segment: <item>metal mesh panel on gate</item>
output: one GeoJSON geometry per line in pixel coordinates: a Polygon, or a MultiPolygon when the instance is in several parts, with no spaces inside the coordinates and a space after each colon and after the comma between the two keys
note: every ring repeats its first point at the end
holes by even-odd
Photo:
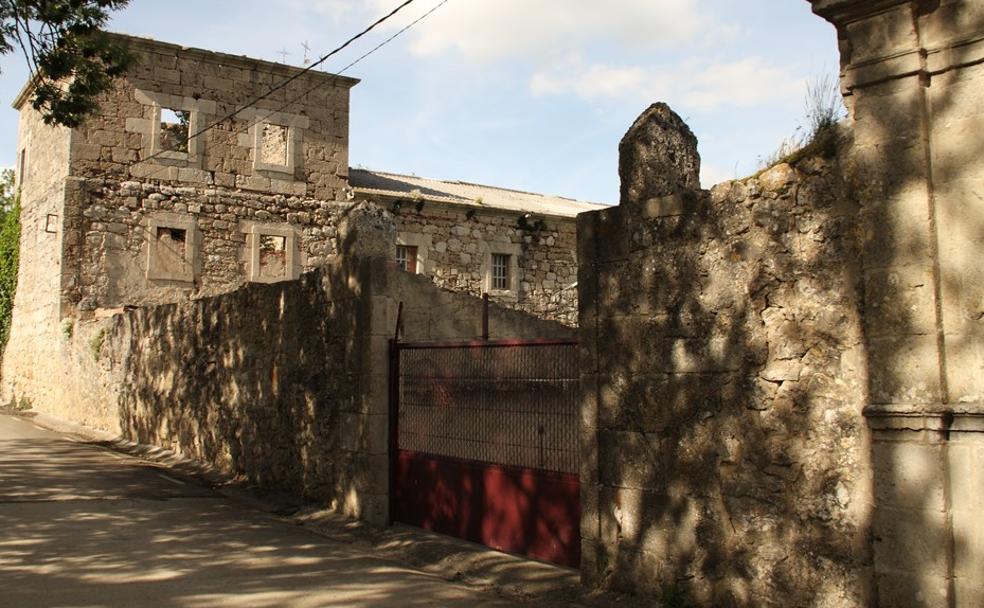
{"type": "Polygon", "coordinates": [[[519,344],[505,346],[468,345],[459,347],[411,348],[400,352],[398,448],[441,456],[570,473],[578,473],[577,397],[578,391],[577,351],[576,344],[519,344]]]}

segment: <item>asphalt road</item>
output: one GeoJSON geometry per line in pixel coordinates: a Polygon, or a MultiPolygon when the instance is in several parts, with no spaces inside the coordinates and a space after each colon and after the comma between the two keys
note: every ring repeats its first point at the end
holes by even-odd
{"type": "Polygon", "coordinates": [[[505,606],[513,604],[371,554],[359,554],[353,548],[232,501],[207,488],[170,475],[163,468],[37,427],[28,419],[0,414],[0,608],[60,607],[262,607],[379,606],[505,606]]]}

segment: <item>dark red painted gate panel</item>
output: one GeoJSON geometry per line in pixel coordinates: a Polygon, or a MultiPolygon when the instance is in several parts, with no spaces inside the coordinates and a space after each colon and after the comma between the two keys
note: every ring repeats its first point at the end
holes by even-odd
{"type": "Polygon", "coordinates": [[[580,504],[577,453],[577,343],[569,341],[473,342],[469,343],[393,343],[392,399],[393,403],[393,444],[392,513],[395,520],[543,560],[574,567],[580,563],[580,504]]]}
{"type": "Polygon", "coordinates": [[[580,506],[578,475],[535,470],[471,461],[455,460],[400,450],[398,475],[402,482],[397,486],[395,519],[433,531],[484,544],[494,549],[520,554],[570,567],[577,567],[580,562],[580,506]]]}

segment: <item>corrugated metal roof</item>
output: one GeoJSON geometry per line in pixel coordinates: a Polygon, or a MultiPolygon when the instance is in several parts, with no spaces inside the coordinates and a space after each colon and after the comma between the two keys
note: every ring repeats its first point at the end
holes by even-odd
{"type": "Polygon", "coordinates": [[[566,198],[456,181],[448,181],[352,168],[349,172],[349,183],[357,195],[373,195],[402,198],[410,198],[483,208],[568,217],[573,217],[580,213],[605,208],[605,205],[566,198]]]}

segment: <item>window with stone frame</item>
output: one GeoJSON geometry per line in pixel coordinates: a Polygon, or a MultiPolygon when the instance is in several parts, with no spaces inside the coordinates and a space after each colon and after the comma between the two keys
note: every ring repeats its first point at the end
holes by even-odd
{"type": "Polygon", "coordinates": [[[265,223],[249,221],[242,221],[242,226],[246,235],[245,261],[247,265],[248,280],[252,282],[270,283],[299,278],[302,264],[302,258],[298,250],[298,234],[291,225],[279,223],[265,223]]]}
{"type": "Polygon", "coordinates": [[[518,298],[520,275],[519,261],[523,251],[522,245],[514,243],[497,243],[482,243],[484,255],[482,263],[483,289],[494,296],[509,298],[518,298]]]}
{"type": "Polygon", "coordinates": [[[146,225],[147,252],[148,252],[146,277],[151,280],[190,283],[194,282],[195,268],[198,251],[198,239],[195,218],[178,214],[162,213],[150,217],[146,225]]]}
{"type": "Polygon", "coordinates": [[[491,263],[491,289],[500,291],[509,290],[511,286],[511,254],[493,253],[491,263]]]}
{"type": "MultiPolygon", "coordinates": [[[[127,116],[125,126],[126,133],[140,134],[142,153],[147,158],[153,157],[153,163],[186,168],[201,168],[204,146],[201,136],[196,136],[197,131],[201,129],[208,117],[217,113],[216,101],[139,89],[133,89],[134,99],[143,108],[139,115],[127,116]]],[[[166,178],[160,168],[149,165],[137,164],[132,167],[138,173],[144,173],[155,178],[176,179],[177,173],[176,169],[166,178]]]]}
{"type": "Polygon", "coordinates": [[[398,266],[403,270],[415,274],[418,272],[418,247],[410,245],[397,245],[396,250],[396,259],[398,266]]]}

